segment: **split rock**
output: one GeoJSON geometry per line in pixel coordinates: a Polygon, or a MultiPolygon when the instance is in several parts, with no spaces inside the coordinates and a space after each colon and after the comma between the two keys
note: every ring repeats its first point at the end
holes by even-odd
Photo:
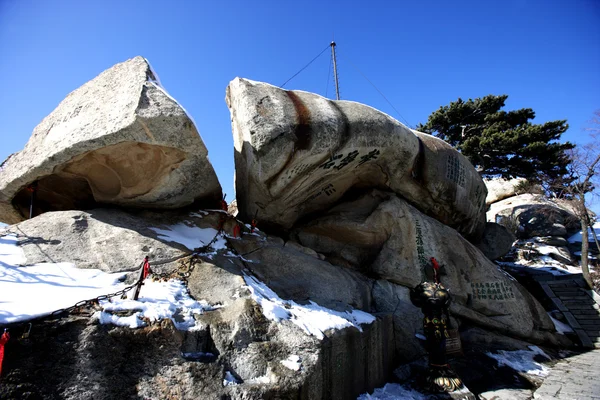
{"type": "Polygon", "coordinates": [[[486,188],[478,173],[466,158],[448,144],[430,135],[410,130],[391,117],[371,107],[350,101],[333,101],[311,93],[285,90],[263,83],[237,78],[228,85],[226,100],[231,113],[234,138],[236,171],[236,192],[240,217],[244,220],[251,220],[257,213],[262,225],[271,225],[275,228],[288,229],[299,219],[312,213],[325,210],[338,202],[351,189],[388,188],[408,200],[425,213],[475,239],[483,233],[486,188]]]}
{"type": "Polygon", "coordinates": [[[34,215],[49,211],[96,208],[100,203],[141,208],[178,208],[198,201],[216,205],[221,196],[221,188],[214,171],[207,157],[207,150],[190,116],[160,85],[148,62],[143,57],[136,57],[112,67],[68,95],[34,130],[30,139],[23,150],[10,156],[1,166],[0,183],[0,222],[15,223],[29,216],[31,194],[26,187],[36,182],[34,215]]]}

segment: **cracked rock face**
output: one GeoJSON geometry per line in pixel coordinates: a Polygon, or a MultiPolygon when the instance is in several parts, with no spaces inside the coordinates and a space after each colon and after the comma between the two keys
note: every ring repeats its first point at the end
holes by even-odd
{"type": "Polygon", "coordinates": [[[278,228],[288,229],[299,219],[312,213],[323,211],[335,204],[351,189],[380,188],[390,189],[412,203],[425,213],[475,239],[482,234],[485,222],[485,198],[487,192],[484,183],[468,160],[446,143],[432,136],[411,130],[380,111],[358,103],[347,101],[333,101],[311,93],[283,90],[267,84],[237,78],[228,85],[226,100],[231,113],[235,149],[236,177],[236,193],[240,217],[248,220],[257,215],[263,225],[270,224],[278,228]]]}
{"type": "Polygon", "coordinates": [[[27,186],[36,183],[33,213],[37,215],[49,211],[80,209],[90,209],[102,204],[113,204],[130,207],[159,208],[177,208],[199,201],[211,206],[221,198],[221,188],[214,171],[207,157],[208,152],[191,119],[180,105],[164,91],[147,61],[141,57],[136,57],[112,67],[71,93],[35,128],[29,141],[23,150],[10,156],[0,167],[0,222],[15,223],[29,217],[31,194],[27,186]]]}

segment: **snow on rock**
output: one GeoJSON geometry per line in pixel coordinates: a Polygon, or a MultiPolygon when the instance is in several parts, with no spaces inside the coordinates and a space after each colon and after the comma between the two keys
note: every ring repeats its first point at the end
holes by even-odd
{"type": "Polygon", "coordinates": [[[207,245],[216,237],[216,241],[210,246],[215,250],[226,249],[226,241],[215,228],[203,228],[183,223],[179,223],[177,224],[168,226],[164,228],[151,227],[150,229],[156,232],[161,239],[182,244],[190,250],[207,245]]]}
{"type": "Polygon", "coordinates": [[[297,355],[291,355],[285,360],[281,360],[280,362],[286,367],[290,369],[295,371],[299,371],[302,365],[300,357],[297,355]]]}
{"type": "Polygon", "coordinates": [[[230,371],[226,371],[225,376],[223,380],[223,386],[229,386],[238,385],[240,382],[234,377],[230,371]]]}
{"type": "Polygon", "coordinates": [[[289,320],[302,329],[308,334],[323,340],[325,330],[333,329],[342,329],[348,327],[353,326],[362,332],[360,325],[367,323],[369,324],[375,321],[375,317],[365,312],[358,310],[354,310],[351,312],[340,312],[325,308],[311,301],[309,305],[300,305],[290,300],[283,300],[274,292],[263,283],[251,276],[245,275],[244,278],[252,294],[253,299],[262,306],[263,313],[268,319],[276,321],[285,320],[289,320]]]}
{"type": "Polygon", "coordinates": [[[133,328],[139,328],[147,325],[147,321],[153,322],[168,318],[172,320],[176,328],[180,330],[192,330],[196,326],[194,315],[213,310],[220,307],[210,305],[204,300],[196,301],[190,297],[183,282],[179,280],[172,279],[165,282],[146,279],[142,287],[137,301],[126,299],[113,298],[109,301],[102,301],[100,304],[103,309],[95,314],[101,324],[111,324],[133,328]],[[114,314],[121,311],[132,311],[132,315],[122,317],[114,314]]]}
{"type": "Polygon", "coordinates": [[[80,301],[91,299],[104,294],[114,293],[126,287],[122,282],[126,275],[121,273],[108,274],[97,269],[80,269],[71,263],[42,263],[21,267],[26,261],[23,251],[17,245],[17,238],[13,235],[0,237],[0,302],[2,306],[0,313],[0,324],[6,324],[24,321],[49,314],[60,309],[69,307],[80,301]]]}
{"type": "Polygon", "coordinates": [[[356,400],[426,400],[430,398],[429,396],[403,385],[392,383],[388,383],[382,388],[378,388],[371,394],[366,393],[359,396],[356,400]]]}
{"type": "Polygon", "coordinates": [[[562,322],[554,318],[551,314],[552,313],[548,313],[548,314],[555,326],[557,333],[562,334],[569,333],[573,333],[573,330],[569,325],[562,322]]]}
{"type": "Polygon", "coordinates": [[[490,357],[495,359],[500,365],[504,365],[509,367],[516,371],[523,372],[532,375],[536,375],[542,377],[547,376],[549,372],[549,368],[533,360],[536,355],[542,356],[549,360],[551,358],[542,350],[536,346],[528,346],[530,350],[525,350],[509,351],[501,350],[496,353],[485,353],[490,357]]]}

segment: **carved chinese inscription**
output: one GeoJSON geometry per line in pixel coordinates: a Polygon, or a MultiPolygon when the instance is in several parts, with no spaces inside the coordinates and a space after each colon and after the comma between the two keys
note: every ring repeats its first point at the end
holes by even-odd
{"type": "Polygon", "coordinates": [[[325,162],[318,167],[326,170],[331,169],[340,170],[348,165],[353,163],[358,157],[359,161],[355,167],[357,167],[369,161],[377,159],[381,153],[379,149],[375,149],[361,156],[359,151],[355,150],[351,151],[346,154],[342,153],[333,155],[325,162]]]}
{"type": "Polygon", "coordinates": [[[425,255],[424,244],[422,234],[422,230],[419,221],[415,221],[416,239],[416,245],[418,258],[421,268],[425,268],[427,264],[426,256],[425,255]]]}
{"type": "Polygon", "coordinates": [[[511,286],[509,284],[502,282],[472,282],[471,286],[473,294],[473,299],[478,300],[490,300],[497,301],[510,300],[515,299],[515,296],[511,286]]]}
{"type": "Polygon", "coordinates": [[[317,192],[310,196],[306,201],[310,201],[322,195],[323,193],[329,196],[330,196],[337,191],[336,190],[332,183],[327,185],[322,188],[317,192]]]}
{"type": "Polygon", "coordinates": [[[448,155],[447,162],[446,178],[458,185],[465,187],[466,180],[465,177],[465,169],[456,155],[448,155]]]}

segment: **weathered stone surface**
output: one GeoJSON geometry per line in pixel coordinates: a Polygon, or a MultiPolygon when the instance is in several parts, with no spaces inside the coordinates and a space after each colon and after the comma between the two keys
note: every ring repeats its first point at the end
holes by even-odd
{"type": "Polygon", "coordinates": [[[235,150],[237,199],[241,219],[250,220],[257,213],[262,224],[288,229],[299,219],[317,211],[323,211],[335,204],[353,188],[362,189],[372,187],[388,188],[413,203],[421,210],[470,237],[478,238],[483,231],[486,189],[478,173],[465,157],[446,143],[432,136],[408,129],[394,119],[370,107],[349,101],[332,101],[311,93],[296,91],[286,91],[267,84],[237,78],[228,85],[226,101],[231,112],[235,150]]]}
{"type": "Polygon", "coordinates": [[[372,281],[364,276],[354,271],[320,260],[314,251],[309,249],[314,255],[300,249],[298,244],[290,246],[289,241],[284,245],[263,242],[257,246],[250,240],[239,241],[233,240],[231,244],[239,254],[248,254],[244,257],[250,261],[249,267],[260,280],[266,283],[283,298],[289,299],[302,303],[306,303],[310,300],[327,307],[343,311],[347,310],[349,306],[367,311],[371,309],[371,291],[372,281]]]}
{"type": "MultiPolygon", "coordinates": [[[[273,322],[264,316],[260,306],[253,300],[243,277],[244,273],[259,276],[282,296],[289,293],[294,299],[328,303],[343,311],[354,305],[369,311],[371,304],[371,281],[356,272],[334,266],[314,256],[314,252],[296,243],[270,239],[259,233],[245,234],[241,239],[230,238],[231,251],[248,250],[251,254],[235,257],[227,250],[206,257],[194,267],[187,281],[191,296],[223,307],[197,315],[197,330],[177,331],[169,321],[136,330],[99,325],[93,320],[65,320],[58,331],[37,326],[30,342],[13,341],[6,355],[0,397],[8,399],[23,397],[24,393],[43,398],[108,399],[127,397],[194,399],[260,399],[267,398],[336,399],[353,398],[386,382],[395,362],[394,322],[390,313],[383,313],[371,324],[362,325],[362,332],[354,328],[327,331],[323,340],[308,335],[290,321],[273,322]],[[280,363],[291,355],[298,355],[303,362],[300,371],[290,370],[280,363]],[[189,361],[183,353],[214,353],[212,361],[189,361]],[[232,373],[241,383],[230,387],[222,384],[226,372],[232,373]],[[31,372],[50,362],[53,368],[33,379],[31,372]]],[[[81,267],[99,267],[108,271],[126,271],[137,265],[144,255],[150,254],[152,268],[158,272],[172,271],[180,267],[176,260],[190,253],[186,247],[166,240],[150,228],[168,229],[173,226],[215,228],[219,223],[222,212],[179,213],[175,212],[143,212],[132,214],[114,210],[95,209],[88,212],[78,211],[50,212],[8,228],[10,232],[19,233],[19,244],[25,251],[27,263],[49,261],[70,261],[81,267]]],[[[229,216],[223,227],[230,235],[235,221],[229,216]]]]}
{"type": "Polygon", "coordinates": [[[530,238],[538,236],[564,236],[580,229],[580,224],[578,219],[568,208],[564,203],[554,202],[537,195],[526,194],[515,196],[493,204],[487,214],[488,221],[500,223],[505,226],[519,238],[530,238]]]}
{"type": "Polygon", "coordinates": [[[21,152],[12,155],[1,165],[0,184],[0,222],[15,223],[29,216],[30,194],[25,187],[37,181],[34,215],[47,211],[95,208],[101,203],[144,208],[177,208],[198,201],[215,204],[221,198],[221,189],[215,173],[207,157],[207,151],[191,119],[184,110],[159,84],[147,61],[139,56],[112,67],[71,93],[35,128],[29,141],[21,152]]]}
{"type": "Polygon", "coordinates": [[[522,184],[528,181],[523,178],[506,179],[500,178],[495,178],[493,179],[484,179],[484,182],[488,191],[486,199],[486,205],[490,206],[489,205],[499,201],[516,195],[517,193],[517,187],[522,184]]]}
{"type": "Polygon", "coordinates": [[[553,340],[550,332],[554,331],[554,326],[539,303],[522,287],[502,271],[456,231],[423,214],[393,194],[374,191],[353,202],[341,204],[331,209],[327,216],[318,218],[298,229],[295,235],[301,243],[327,256],[327,259],[343,260],[346,264],[373,276],[410,288],[427,279],[431,279],[429,263],[429,257],[435,257],[442,266],[441,282],[451,290],[454,300],[451,311],[456,315],[486,327],[519,337],[525,337],[531,340],[553,340]],[[357,255],[364,253],[370,256],[363,259],[357,255]]]}
{"type": "Polygon", "coordinates": [[[381,312],[392,313],[393,323],[395,347],[397,350],[397,359],[401,362],[407,362],[418,358],[427,353],[415,335],[418,333],[422,333],[423,317],[421,310],[413,305],[410,300],[410,289],[406,287],[389,282],[385,280],[379,280],[374,283],[373,290],[373,300],[375,309],[381,312]]]}
{"type": "Polygon", "coordinates": [[[476,244],[477,248],[482,251],[487,258],[491,260],[495,260],[507,254],[511,250],[513,242],[516,240],[516,236],[505,227],[499,224],[491,222],[486,223],[484,234],[481,241],[476,244]]]}

